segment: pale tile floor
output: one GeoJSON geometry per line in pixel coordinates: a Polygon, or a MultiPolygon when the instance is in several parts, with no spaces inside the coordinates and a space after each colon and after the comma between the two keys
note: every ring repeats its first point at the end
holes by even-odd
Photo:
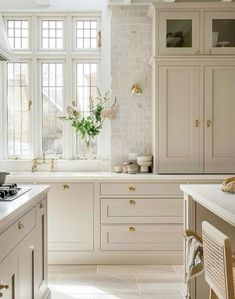
{"type": "Polygon", "coordinates": [[[49,285],[52,292],[52,296],[51,299],[70,299],[74,298],[85,299],[183,299],[182,292],[182,266],[163,266],[131,265],[99,265],[97,266],[76,266],[54,267],[49,267],[49,285]]]}

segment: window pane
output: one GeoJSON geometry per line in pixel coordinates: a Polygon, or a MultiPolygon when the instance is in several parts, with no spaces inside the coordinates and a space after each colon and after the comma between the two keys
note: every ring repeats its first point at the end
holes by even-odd
{"type": "Polygon", "coordinates": [[[17,50],[24,49],[29,49],[29,21],[27,20],[8,20],[7,23],[7,31],[10,45],[12,49],[19,49],[17,50]]]}
{"type": "Polygon", "coordinates": [[[61,20],[42,20],[41,23],[42,21],[41,29],[42,27],[41,33],[42,41],[42,45],[41,45],[43,49],[63,49],[63,21],[61,20]]]}
{"type": "Polygon", "coordinates": [[[42,93],[43,113],[43,121],[42,125],[43,129],[43,134],[42,149],[44,153],[53,154],[62,154],[63,144],[62,140],[63,136],[63,126],[62,121],[57,118],[62,114],[63,108],[63,63],[49,63],[42,63],[41,69],[42,81],[41,79],[42,84],[41,89],[42,93]]]}
{"type": "MultiPolygon", "coordinates": [[[[79,108],[84,116],[88,116],[89,114],[89,107],[90,99],[91,97],[95,98],[97,94],[97,63],[89,62],[79,62],[76,66],[76,104],[79,108]]],[[[81,155],[82,151],[79,136],[77,136],[77,156],[81,155]]],[[[93,155],[97,155],[97,143],[95,140],[92,145],[92,151],[93,155]]]]}
{"type": "Polygon", "coordinates": [[[97,48],[97,39],[98,33],[97,35],[98,27],[98,22],[94,20],[77,20],[76,23],[76,39],[77,37],[76,45],[77,49],[86,49],[97,48]]]}
{"type": "Polygon", "coordinates": [[[8,112],[8,155],[25,156],[29,156],[30,152],[29,133],[29,114],[28,107],[30,96],[28,74],[29,72],[27,63],[8,63],[7,68],[7,78],[8,112]]]}

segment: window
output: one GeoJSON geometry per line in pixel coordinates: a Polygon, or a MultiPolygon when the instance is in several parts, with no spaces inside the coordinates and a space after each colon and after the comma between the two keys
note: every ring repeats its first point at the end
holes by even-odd
{"type": "Polygon", "coordinates": [[[41,64],[41,80],[42,84],[41,89],[42,104],[43,108],[42,116],[42,130],[43,134],[42,141],[42,149],[43,153],[54,154],[62,154],[63,144],[63,137],[62,122],[58,118],[63,111],[63,64],[61,63],[46,62],[41,64]]]}
{"type": "Polygon", "coordinates": [[[41,39],[42,49],[63,49],[63,20],[41,20],[41,39]]]}
{"type": "MultiPolygon", "coordinates": [[[[24,159],[41,156],[45,153],[47,157],[61,157],[67,159],[82,157],[82,152],[79,138],[72,127],[67,123],[63,122],[59,117],[66,114],[66,106],[75,102],[85,117],[89,114],[89,102],[91,97],[95,97],[99,85],[101,49],[99,45],[99,28],[100,20],[98,15],[90,17],[72,13],[29,13],[23,14],[4,13],[8,36],[11,45],[19,61],[0,65],[4,86],[0,91],[4,100],[0,104],[2,111],[7,111],[3,118],[7,118],[7,122],[0,118],[0,125],[3,129],[3,140],[7,140],[0,145],[0,158],[15,158],[24,159]],[[65,32],[77,33],[66,37],[65,32]]],[[[98,155],[99,151],[98,144],[103,144],[97,139],[93,144],[93,154],[98,155]]]]}
{"type": "MultiPolygon", "coordinates": [[[[97,63],[91,62],[79,62],[77,63],[76,64],[76,104],[82,112],[84,116],[85,116],[89,115],[89,104],[91,97],[95,98],[97,94],[97,63]]],[[[77,136],[76,141],[76,146],[77,155],[78,157],[82,150],[81,147],[79,136],[77,136]]],[[[95,156],[97,153],[97,145],[95,141],[92,145],[92,152],[95,156]]]]}
{"type": "Polygon", "coordinates": [[[7,23],[7,30],[8,38],[11,48],[16,50],[29,49],[29,21],[27,20],[8,20],[7,23]]]}
{"type": "Polygon", "coordinates": [[[29,127],[29,110],[30,106],[29,77],[29,68],[28,63],[7,63],[7,94],[8,116],[8,156],[29,156],[30,152],[29,127]]]}
{"type": "Polygon", "coordinates": [[[76,48],[79,49],[94,49],[98,48],[99,38],[98,25],[98,21],[96,20],[76,20],[76,48]]]}

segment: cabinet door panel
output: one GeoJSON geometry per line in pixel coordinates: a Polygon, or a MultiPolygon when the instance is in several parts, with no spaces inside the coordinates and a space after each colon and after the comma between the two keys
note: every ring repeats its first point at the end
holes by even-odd
{"type": "Polygon", "coordinates": [[[35,247],[36,242],[35,237],[36,232],[34,229],[20,244],[18,249],[19,279],[19,298],[30,298],[34,299],[35,297],[34,281],[35,273],[35,247]]]}
{"type": "Polygon", "coordinates": [[[212,66],[206,67],[205,84],[205,172],[218,173],[234,173],[235,167],[235,137],[234,133],[235,123],[235,119],[234,115],[235,109],[234,86],[235,78],[235,65],[231,65],[229,66],[212,66]]]}
{"type": "Polygon", "coordinates": [[[235,12],[206,12],[205,15],[205,48],[206,54],[235,54],[235,12]]]}
{"type": "Polygon", "coordinates": [[[190,173],[201,172],[200,159],[200,105],[200,66],[159,66],[159,146],[159,173],[190,173]]]}
{"type": "Polygon", "coordinates": [[[37,226],[36,230],[37,240],[37,250],[35,251],[36,257],[35,283],[35,291],[37,294],[37,298],[42,298],[44,293],[45,293],[47,286],[47,199],[44,199],[43,201],[39,203],[36,207],[36,218],[37,226]]]}
{"type": "Polygon", "coordinates": [[[200,51],[200,39],[199,41],[200,23],[199,21],[200,17],[199,12],[159,12],[159,54],[168,54],[172,55],[183,54],[181,55],[190,54],[198,54],[200,51]]]}
{"type": "Polygon", "coordinates": [[[88,184],[64,184],[66,185],[56,184],[52,185],[48,195],[48,226],[49,246],[49,250],[93,250],[93,184],[86,183],[88,184]]]}
{"type": "Polygon", "coordinates": [[[12,251],[0,264],[0,278],[1,284],[8,286],[8,289],[2,289],[0,292],[0,297],[4,299],[18,299],[18,257],[16,252],[12,251]]]}

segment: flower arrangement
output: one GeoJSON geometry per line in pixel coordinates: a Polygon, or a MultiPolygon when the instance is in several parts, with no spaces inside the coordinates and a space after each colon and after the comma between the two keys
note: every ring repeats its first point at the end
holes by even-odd
{"type": "Polygon", "coordinates": [[[88,116],[84,116],[80,110],[76,107],[70,104],[67,107],[67,116],[58,117],[62,120],[70,122],[72,126],[79,135],[82,141],[82,145],[84,153],[84,158],[87,159],[91,156],[91,144],[95,137],[98,136],[102,129],[105,119],[109,119],[112,120],[116,118],[116,102],[117,104],[116,98],[113,100],[109,92],[105,92],[103,96],[97,87],[97,94],[96,98],[90,98],[89,108],[89,112],[90,112],[88,116]]]}

